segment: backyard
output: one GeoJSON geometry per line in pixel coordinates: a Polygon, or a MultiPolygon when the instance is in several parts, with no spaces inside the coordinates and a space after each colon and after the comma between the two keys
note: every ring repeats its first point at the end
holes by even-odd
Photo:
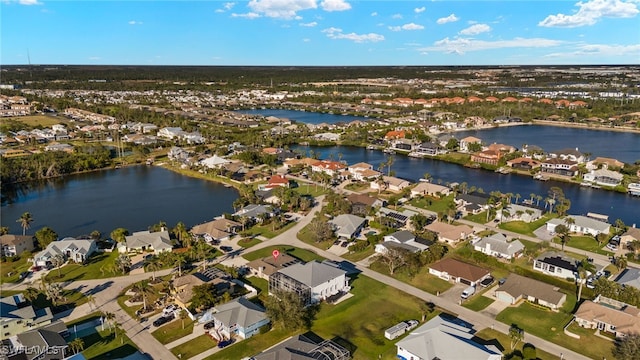
{"type": "MultiPolygon", "coordinates": [[[[101,315],[98,311],[74,322],[68,323],[67,326],[72,330],[74,325],[80,327],[86,323],[92,322],[96,323],[95,330],[90,328],[79,331],[78,337],[82,339],[84,343],[84,349],[82,353],[86,359],[107,359],[122,358],[137,352],[138,350],[134,343],[123,333],[116,334],[112,329],[105,325],[104,330],[100,327],[96,321],[101,315]]],[[[71,331],[71,336],[66,340],[70,341],[74,339],[73,331],[71,331]]]]}
{"type": "Polygon", "coordinates": [[[204,334],[177,346],[169,350],[180,359],[188,359],[197,355],[211,348],[216,346],[217,342],[211,338],[208,334],[204,334]]]}
{"type": "MultiPolygon", "coordinates": [[[[474,334],[476,338],[486,344],[491,344],[495,345],[502,350],[505,355],[521,353],[526,342],[519,342],[512,351],[510,347],[511,340],[509,336],[498,331],[487,328],[474,334]]],[[[551,354],[540,349],[536,349],[536,353],[537,359],[544,360],[561,360],[559,356],[551,354]]]]}
{"type": "Polygon", "coordinates": [[[510,231],[529,236],[535,237],[534,231],[544,225],[550,220],[558,215],[552,214],[546,214],[536,221],[529,223],[522,221],[512,221],[499,224],[498,227],[505,230],[510,231]]]}
{"type": "Polygon", "coordinates": [[[82,264],[69,264],[61,267],[59,272],[57,268],[52,269],[48,274],[46,278],[51,281],[62,282],[82,280],[107,278],[115,276],[120,276],[123,274],[117,270],[114,265],[117,257],[120,254],[116,251],[110,253],[106,252],[102,253],[96,253],[90,257],[86,263],[82,264]]]}
{"type": "Polygon", "coordinates": [[[392,275],[390,275],[388,267],[379,261],[377,261],[369,265],[371,269],[383,274],[396,278],[396,279],[409,284],[422,290],[430,293],[436,295],[444,292],[452,287],[452,284],[433,275],[429,274],[428,266],[422,267],[414,276],[410,276],[406,271],[399,269],[392,275]]]}
{"type": "Polygon", "coordinates": [[[440,212],[445,213],[450,207],[453,202],[454,196],[453,194],[441,198],[437,199],[439,198],[429,196],[417,197],[409,201],[409,204],[419,208],[425,209],[436,212],[436,213],[440,212]]]}
{"type": "Polygon", "coordinates": [[[9,260],[3,261],[0,265],[0,283],[15,283],[20,281],[20,274],[29,270],[32,264],[26,260],[31,255],[23,253],[21,257],[14,261],[9,260]]]}

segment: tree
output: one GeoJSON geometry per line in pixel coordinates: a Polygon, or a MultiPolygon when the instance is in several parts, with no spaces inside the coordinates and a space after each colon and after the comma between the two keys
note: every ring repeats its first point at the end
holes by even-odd
{"type": "Polygon", "coordinates": [[[147,271],[151,271],[152,273],[152,281],[155,282],[156,278],[156,271],[160,269],[161,269],[162,265],[158,258],[154,257],[155,258],[150,259],[146,265],[145,267],[147,271]]]}
{"type": "Polygon", "coordinates": [[[628,261],[626,257],[627,256],[621,255],[614,259],[614,261],[616,268],[620,271],[626,268],[628,264],[628,261]]]}
{"type": "Polygon", "coordinates": [[[386,164],[387,168],[387,176],[390,176],[391,172],[391,167],[393,164],[395,160],[393,156],[390,156],[388,157],[387,158],[386,164]]]}
{"type": "Polygon", "coordinates": [[[428,223],[428,219],[425,215],[418,213],[414,214],[410,219],[414,229],[417,231],[421,231],[427,224],[428,223]]]}
{"type": "Polygon", "coordinates": [[[561,243],[562,247],[562,251],[564,251],[564,247],[569,238],[569,229],[566,225],[560,224],[555,227],[555,233],[559,236],[561,243]]]}
{"type": "Polygon", "coordinates": [[[9,233],[9,227],[3,226],[1,227],[0,228],[0,236],[3,235],[5,235],[9,233]]]}
{"type": "Polygon", "coordinates": [[[55,254],[50,260],[53,266],[57,268],[58,272],[58,278],[60,278],[62,277],[60,268],[65,262],[64,256],[61,254],[55,254]]]}
{"type": "Polygon", "coordinates": [[[116,258],[115,263],[116,267],[124,274],[131,268],[132,264],[131,260],[128,255],[124,254],[121,254],[116,258]]]}
{"type": "Polygon", "coordinates": [[[95,296],[91,294],[87,294],[86,297],[87,303],[89,306],[91,311],[93,311],[93,309],[96,305],[96,300],[95,296]]]}
{"type": "MultiPolygon", "coordinates": [[[[184,321],[185,323],[185,319],[189,316],[187,316],[187,312],[184,309],[180,308],[178,314],[179,317],[181,321],[182,328],[184,331],[185,326],[184,321]]],[[[227,294],[229,293],[224,293],[227,294]]]]}
{"type": "Polygon", "coordinates": [[[607,240],[608,236],[608,234],[604,233],[598,233],[595,238],[598,243],[599,246],[602,246],[602,243],[607,240]]]}
{"type": "Polygon", "coordinates": [[[113,326],[116,322],[116,318],[115,314],[110,312],[106,312],[104,315],[105,320],[110,328],[114,327],[113,326]]]}
{"type": "Polygon", "coordinates": [[[509,330],[509,334],[508,334],[511,340],[510,346],[512,351],[515,347],[516,347],[518,343],[524,339],[524,330],[520,328],[515,324],[512,324],[509,330]]]}
{"type": "Polygon", "coordinates": [[[398,248],[387,248],[385,252],[379,255],[378,254],[378,259],[388,267],[390,275],[393,275],[397,269],[403,266],[408,262],[409,252],[406,250],[398,248]]]}
{"type": "Polygon", "coordinates": [[[175,253],[172,257],[174,258],[172,259],[175,265],[177,265],[178,269],[178,275],[179,277],[182,276],[182,266],[186,263],[186,259],[184,255],[180,253],[175,253]]]}
{"type": "Polygon", "coordinates": [[[71,350],[75,354],[84,350],[84,340],[83,342],[82,338],[75,338],[75,339],[69,342],[68,344],[71,350]]]}
{"type": "Polygon", "coordinates": [[[90,233],[91,240],[92,239],[97,241],[100,240],[102,234],[97,230],[95,230],[90,233]]]}
{"type": "Polygon", "coordinates": [[[48,227],[44,227],[35,232],[35,236],[39,246],[41,249],[45,249],[50,243],[57,240],[58,236],[58,235],[55,231],[48,227]]]}
{"type": "Polygon", "coordinates": [[[186,226],[182,221],[178,222],[173,230],[174,235],[176,236],[184,248],[185,247],[190,248],[192,243],[192,238],[191,236],[187,230],[186,226]]]}
{"type": "Polygon", "coordinates": [[[33,304],[34,300],[36,300],[41,293],[41,291],[33,287],[28,287],[23,294],[26,300],[33,304]]]}
{"type": "Polygon", "coordinates": [[[625,230],[626,232],[626,226],[624,222],[620,219],[616,219],[614,223],[614,225],[618,234],[620,234],[624,233],[625,230]]]}
{"type": "Polygon", "coordinates": [[[143,280],[137,283],[136,283],[132,286],[132,290],[142,297],[143,303],[143,311],[147,309],[147,297],[154,294],[153,288],[150,285],[148,280],[143,280]]]}
{"type": "Polygon", "coordinates": [[[291,330],[298,330],[309,327],[311,323],[311,312],[309,308],[306,308],[302,298],[297,293],[290,291],[276,290],[273,294],[266,299],[265,303],[266,313],[274,325],[291,330]]]}
{"type": "Polygon", "coordinates": [[[216,305],[218,301],[218,297],[216,294],[216,289],[214,283],[205,283],[205,284],[194,286],[192,290],[192,299],[191,307],[200,311],[208,309],[216,305]]]}
{"type": "Polygon", "coordinates": [[[581,297],[582,289],[588,275],[589,274],[593,274],[595,271],[595,266],[585,258],[577,264],[578,282],[579,282],[577,300],[580,301],[581,297]]]}
{"type": "Polygon", "coordinates": [[[333,236],[333,230],[330,224],[322,219],[317,217],[310,222],[309,227],[311,237],[314,242],[321,242],[325,241],[329,239],[333,236]]]}
{"type": "Polygon", "coordinates": [[[621,338],[617,338],[615,343],[615,347],[613,351],[615,358],[619,360],[635,360],[640,358],[640,334],[633,333],[625,336],[621,338]]]}
{"type": "Polygon", "coordinates": [[[522,356],[523,355],[524,360],[536,360],[537,358],[537,351],[535,346],[529,343],[528,343],[523,346],[522,356]]]}
{"type": "Polygon", "coordinates": [[[41,285],[42,287],[42,291],[45,295],[47,299],[51,301],[52,305],[55,307],[58,305],[60,301],[64,300],[63,289],[61,285],[57,283],[49,283],[45,281],[43,276],[41,285]]]}
{"type": "Polygon", "coordinates": [[[129,232],[127,229],[123,228],[115,228],[110,234],[110,238],[119,243],[122,243],[126,241],[126,236],[130,235],[129,234],[129,232]]]}
{"type": "Polygon", "coordinates": [[[20,223],[21,228],[22,226],[23,232],[23,236],[26,235],[26,230],[29,229],[31,224],[34,220],[30,212],[24,212],[16,222],[20,223]]]}

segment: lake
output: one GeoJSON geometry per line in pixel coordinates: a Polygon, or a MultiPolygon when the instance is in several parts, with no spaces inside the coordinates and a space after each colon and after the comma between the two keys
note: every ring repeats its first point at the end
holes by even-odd
{"type": "Polygon", "coordinates": [[[233,212],[232,203],[238,196],[236,191],[217,183],[189,177],[155,166],[136,166],[69,176],[10,192],[3,186],[3,201],[1,209],[1,225],[10,227],[11,233],[21,233],[22,229],[16,221],[24,212],[30,212],[34,220],[27,232],[31,235],[40,228],[46,226],[51,227],[60,237],[85,235],[96,229],[106,236],[115,228],[124,227],[131,232],[145,230],[152,225],[164,220],[170,228],[181,220],[188,227],[208,221],[225,212],[233,212]]]}
{"type": "Polygon", "coordinates": [[[311,124],[315,124],[326,123],[330,124],[343,123],[348,123],[356,120],[363,121],[368,121],[372,119],[368,118],[348,115],[341,115],[322,113],[309,112],[293,110],[275,109],[253,109],[249,110],[240,110],[235,112],[244,114],[268,116],[272,116],[280,118],[285,118],[299,122],[311,124]]]}

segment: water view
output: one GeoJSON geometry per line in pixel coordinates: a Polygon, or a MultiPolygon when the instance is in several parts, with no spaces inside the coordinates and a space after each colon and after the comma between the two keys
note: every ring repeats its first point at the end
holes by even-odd
{"type": "Polygon", "coordinates": [[[151,225],[163,221],[169,226],[174,226],[179,220],[189,227],[209,220],[225,212],[233,212],[232,203],[237,197],[237,192],[220,184],[181,175],[159,167],[134,166],[126,168],[76,175],[22,188],[12,192],[3,187],[2,192],[1,225],[10,227],[11,233],[21,233],[22,229],[16,221],[23,212],[30,212],[35,220],[27,232],[32,234],[40,228],[46,226],[50,227],[62,237],[88,234],[95,229],[106,235],[117,227],[123,227],[132,232],[146,229],[151,225]]]}
{"type": "Polygon", "coordinates": [[[290,110],[278,109],[252,109],[250,110],[243,110],[237,111],[240,113],[253,115],[272,116],[280,118],[286,118],[298,122],[312,124],[329,123],[327,124],[348,123],[356,120],[365,121],[369,121],[369,118],[347,115],[341,115],[290,110]]]}

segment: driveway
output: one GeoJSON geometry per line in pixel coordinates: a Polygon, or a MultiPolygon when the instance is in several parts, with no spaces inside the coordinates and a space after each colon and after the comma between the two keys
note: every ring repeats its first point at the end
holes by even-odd
{"type": "MultiPolygon", "coordinates": [[[[441,294],[440,293],[440,298],[445,299],[445,300],[453,303],[460,304],[463,300],[461,297],[462,292],[468,287],[468,285],[460,283],[455,283],[453,287],[441,294]]],[[[476,294],[472,295],[476,297],[476,294]]]]}

